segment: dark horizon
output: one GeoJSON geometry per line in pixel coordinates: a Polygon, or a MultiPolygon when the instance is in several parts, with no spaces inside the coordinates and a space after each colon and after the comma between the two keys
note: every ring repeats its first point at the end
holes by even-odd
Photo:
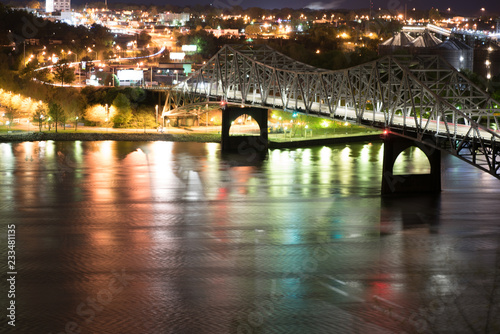
{"type": "MultiPolygon", "coordinates": [[[[263,0],[246,1],[242,0],[173,0],[169,1],[159,0],[151,0],[132,2],[133,1],[108,0],[108,4],[149,5],[163,6],[168,5],[191,7],[198,5],[211,5],[217,8],[230,8],[234,6],[239,6],[245,9],[252,7],[259,7],[265,9],[272,9],[289,8],[296,9],[307,8],[317,10],[357,10],[369,8],[370,0],[335,0],[329,1],[301,0],[290,1],[284,0],[267,1],[263,0]]],[[[476,16],[481,15],[481,8],[485,8],[485,13],[497,16],[500,12],[500,2],[493,3],[483,0],[475,2],[461,0],[457,1],[450,0],[440,1],[436,6],[436,1],[426,0],[421,0],[417,2],[411,1],[387,0],[389,1],[372,1],[372,7],[375,12],[380,8],[404,12],[405,3],[409,12],[414,8],[418,10],[429,10],[436,7],[441,12],[447,12],[448,7],[451,9],[450,13],[454,15],[471,16],[476,16]]],[[[77,0],[72,2],[72,5],[96,4],[104,1],[95,1],[77,0]]],[[[26,1],[4,1],[4,3],[21,2],[26,1]]]]}
{"type": "MultiPolygon", "coordinates": [[[[115,0],[108,0],[108,4],[119,3],[139,4],[150,5],[174,5],[179,6],[212,5],[219,8],[229,8],[233,6],[240,6],[245,9],[252,7],[259,7],[265,9],[271,9],[290,8],[297,9],[306,8],[318,10],[350,10],[369,9],[370,0],[334,0],[330,1],[302,0],[297,0],[293,1],[283,0],[268,1],[264,0],[247,1],[241,0],[173,0],[169,1],[155,0],[150,0],[133,3],[135,2],[115,0]]],[[[411,1],[387,0],[389,1],[371,1],[373,10],[378,10],[378,8],[393,10],[404,11],[406,3],[408,12],[414,8],[418,10],[429,10],[432,8],[438,8],[440,12],[445,12],[449,7],[451,14],[472,16],[481,14],[481,8],[485,8],[485,13],[496,14],[500,13],[500,1],[496,3],[489,3],[483,0],[475,2],[461,0],[457,1],[450,0],[440,1],[436,6],[436,1],[426,0],[421,0],[417,2],[411,1]]],[[[83,5],[86,1],[81,1],[83,5]]]]}

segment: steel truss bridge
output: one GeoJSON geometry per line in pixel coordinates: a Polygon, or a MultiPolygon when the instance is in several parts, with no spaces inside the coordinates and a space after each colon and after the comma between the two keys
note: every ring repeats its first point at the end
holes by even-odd
{"type": "Polygon", "coordinates": [[[348,121],[388,131],[434,148],[446,151],[500,179],[500,103],[492,99],[488,93],[482,90],[444,60],[436,56],[386,56],[381,59],[346,69],[333,71],[314,67],[294,60],[266,46],[226,45],[201,68],[186,79],[168,90],[164,110],[164,115],[181,106],[214,101],[223,101],[241,105],[277,109],[331,119],[348,121]]]}

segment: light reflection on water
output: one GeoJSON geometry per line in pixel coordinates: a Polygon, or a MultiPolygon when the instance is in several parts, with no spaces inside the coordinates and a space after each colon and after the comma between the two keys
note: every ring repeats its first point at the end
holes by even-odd
{"type": "MultiPolygon", "coordinates": [[[[484,301],[467,292],[469,282],[481,281],[486,287],[490,281],[491,262],[498,247],[499,233],[496,214],[490,209],[498,207],[499,181],[449,156],[443,158],[443,193],[439,195],[381,199],[380,192],[383,146],[377,142],[284,150],[270,150],[268,158],[261,162],[249,162],[246,156],[221,155],[219,144],[156,142],[46,142],[0,144],[0,226],[14,223],[17,227],[19,286],[19,322],[25,332],[61,332],[69,321],[77,322],[83,333],[235,333],[249,325],[253,333],[332,333],[353,327],[360,331],[416,331],[406,320],[420,307],[427,307],[438,295],[458,293],[476,302],[476,312],[484,314],[484,301]],[[126,270],[134,280],[98,310],[91,322],[77,311],[79,305],[105,290],[115,271],[126,270]],[[254,310],[256,302],[272,300],[272,310],[257,325],[248,318],[254,310]],[[399,306],[397,317],[391,317],[385,309],[399,306]],[[387,301],[374,304],[374,298],[387,301]]],[[[418,151],[410,151],[402,155],[395,171],[425,171],[427,160],[418,151]]],[[[459,312],[447,306],[448,317],[432,324],[436,333],[461,325],[459,312]]]]}

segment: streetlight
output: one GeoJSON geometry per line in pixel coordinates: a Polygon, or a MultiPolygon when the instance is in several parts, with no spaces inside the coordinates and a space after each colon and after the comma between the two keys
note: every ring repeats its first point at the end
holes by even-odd
{"type": "Polygon", "coordinates": [[[97,51],[93,51],[90,47],[86,50],[91,53],[91,52],[95,52],[96,55],[95,60],[97,60],[97,51]]]}
{"type": "Polygon", "coordinates": [[[155,108],[156,113],[155,122],[155,127],[159,126],[158,125],[158,107],[160,106],[156,105],[155,108]]]}
{"type": "MultiPolygon", "coordinates": [[[[77,57],[77,53],[74,53],[75,57],[75,62],[78,62],[77,57]]],[[[71,55],[73,53],[70,49],[68,52],[68,55],[71,55]]]]}
{"type": "Polygon", "coordinates": [[[349,123],[346,121],[344,124],[344,125],[346,128],[346,135],[348,133],[348,129],[349,123]]]}
{"type": "Polygon", "coordinates": [[[79,118],[77,115],[75,118],[75,133],[77,131],[77,127],[78,123],[77,122],[79,118]]]}
{"type": "MultiPolygon", "coordinates": [[[[81,77],[80,64],[76,65],[78,66],[78,84],[82,83],[81,82],[81,77]]],[[[78,54],[76,53],[74,53],[75,57],[75,63],[78,63],[78,54]]],[[[70,49],[68,52],[68,55],[71,55],[72,53],[72,52],[70,49]]]]}
{"type": "Polygon", "coordinates": [[[45,117],[45,115],[41,114],[39,118],[39,130],[41,133],[43,125],[45,117]]]}

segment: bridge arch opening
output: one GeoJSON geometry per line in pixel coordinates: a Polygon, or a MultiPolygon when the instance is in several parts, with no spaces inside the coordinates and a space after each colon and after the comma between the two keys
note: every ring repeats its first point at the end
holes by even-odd
{"type": "Polygon", "coordinates": [[[394,163],[393,168],[393,175],[400,175],[431,174],[431,165],[429,159],[425,153],[419,148],[415,146],[411,146],[402,151],[397,157],[394,163]]]}
{"type": "Polygon", "coordinates": [[[259,125],[257,121],[250,115],[246,114],[242,114],[235,119],[231,122],[231,126],[229,130],[229,136],[237,135],[256,136],[260,136],[261,130],[259,125]]]}

